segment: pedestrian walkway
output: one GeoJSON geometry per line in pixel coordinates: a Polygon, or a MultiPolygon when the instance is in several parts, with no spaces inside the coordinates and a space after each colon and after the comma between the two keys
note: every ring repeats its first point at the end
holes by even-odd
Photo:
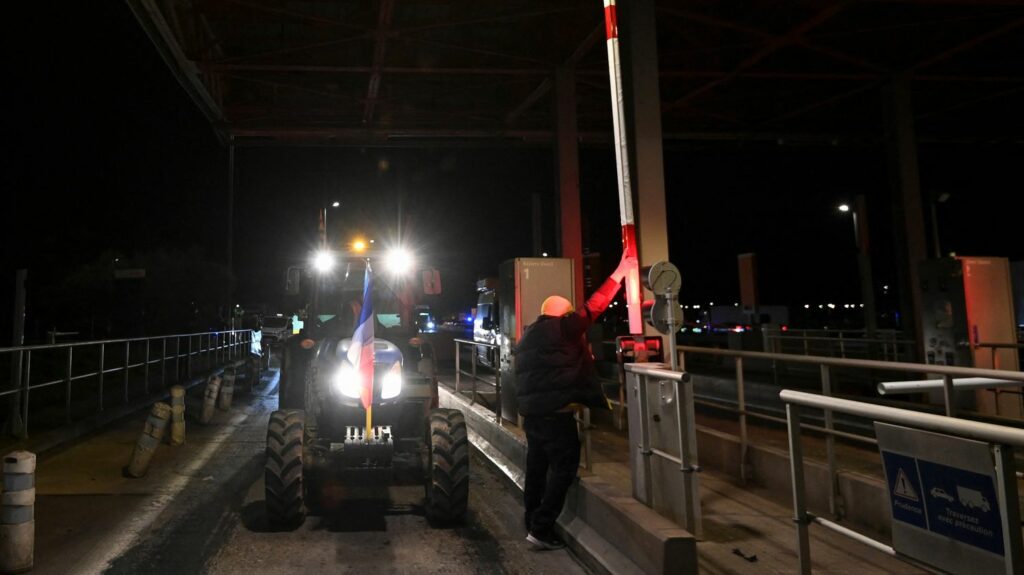
{"type": "MultiPolygon", "coordinates": [[[[704,468],[700,478],[704,539],[698,543],[699,563],[702,573],[742,574],[793,573],[797,568],[796,537],[791,508],[763,489],[742,486],[723,474],[704,468]]],[[[830,531],[811,527],[811,553],[814,569],[829,573],[856,573],[860,575],[872,573],[924,573],[918,569],[830,531]]],[[[627,432],[615,430],[611,424],[596,418],[591,434],[593,463],[591,471],[580,470],[580,476],[592,474],[612,485],[621,495],[632,496],[627,432]]],[[[452,377],[442,377],[442,384],[454,390],[452,377]]],[[[506,423],[506,428],[521,436],[521,430],[512,423],[506,423]]],[[[698,417],[703,425],[705,418],[698,417]]]]}

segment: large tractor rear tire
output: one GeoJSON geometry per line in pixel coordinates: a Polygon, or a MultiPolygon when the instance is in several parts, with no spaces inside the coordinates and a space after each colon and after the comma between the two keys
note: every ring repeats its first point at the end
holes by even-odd
{"type": "Polygon", "coordinates": [[[303,411],[290,409],[272,412],[269,422],[266,441],[265,486],[265,508],[268,521],[272,526],[294,526],[300,524],[305,516],[303,471],[303,446],[305,415],[303,411]]]}
{"type": "Polygon", "coordinates": [[[429,416],[430,444],[429,456],[430,466],[426,488],[427,494],[426,509],[427,517],[432,523],[443,524],[460,522],[467,512],[469,485],[469,448],[466,424],[462,413],[456,409],[432,409],[429,416]]]}

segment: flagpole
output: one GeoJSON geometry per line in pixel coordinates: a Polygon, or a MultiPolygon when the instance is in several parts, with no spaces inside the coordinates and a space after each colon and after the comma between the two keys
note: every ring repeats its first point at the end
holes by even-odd
{"type": "Polygon", "coordinates": [[[372,403],[366,409],[366,430],[365,434],[364,439],[368,441],[372,438],[372,403]]]}

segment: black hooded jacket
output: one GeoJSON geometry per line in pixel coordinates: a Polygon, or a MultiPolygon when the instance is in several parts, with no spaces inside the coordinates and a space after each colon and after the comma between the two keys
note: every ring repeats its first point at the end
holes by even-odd
{"type": "Polygon", "coordinates": [[[577,403],[591,407],[607,407],[592,354],[585,336],[587,329],[606,308],[618,289],[619,283],[609,279],[596,291],[579,311],[561,317],[540,315],[535,322],[526,328],[515,352],[515,370],[519,413],[525,417],[550,414],[572,403],[577,403]]]}

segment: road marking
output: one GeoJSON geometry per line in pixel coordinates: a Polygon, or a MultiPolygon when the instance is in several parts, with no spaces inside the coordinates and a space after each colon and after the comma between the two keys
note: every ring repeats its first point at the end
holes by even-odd
{"type": "Polygon", "coordinates": [[[250,416],[243,412],[235,415],[224,428],[211,439],[194,457],[189,465],[177,472],[163,488],[141,504],[139,513],[114,530],[115,538],[105,546],[94,550],[85,557],[77,567],[84,573],[101,573],[110,567],[111,563],[131,548],[145,531],[149,529],[161,514],[182,491],[198,472],[226,442],[232,433],[222,433],[235,430],[250,416]]]}

